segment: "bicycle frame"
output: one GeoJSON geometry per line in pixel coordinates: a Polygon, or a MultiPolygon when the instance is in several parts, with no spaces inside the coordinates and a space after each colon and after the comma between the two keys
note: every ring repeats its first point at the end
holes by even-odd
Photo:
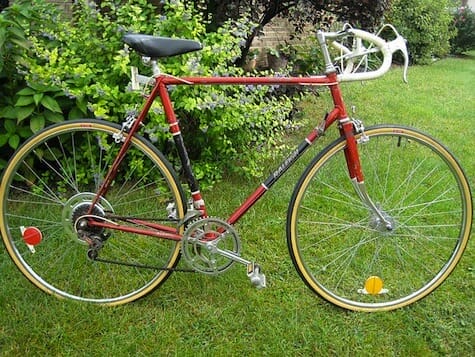
{"type": "MultiPolygon", "coordinates": [[[[289,85],[312,86],[325,86],[329,88],[333,99],[334,107],[325,117],[322,122],[309,133],[298,147],[293,150],[290,154],[267,178],[230,216],[226,221],[230,224],[234,224],[257,202],[302,155],[334,122],[338,121],[340,134],[345,137],[347,143],[345,154],[349,172],[349,178],[358,182],[362,182],[363,178],[355,139],[353,122],[349,119],[337,78],[336,72],[332,71],[323,75],[302,78],[298,77],[185,77],[181,78],[160,74],[155,77],[155,84],[142,109],[128,133],[117,156],[98,191],[92,207],[99,202],[100,197],[105,196],[109,187],[117,172],[119,166],[126,154],[131,142],[131,138],[139,129],[140,125],[144,120],[153,102],[160,96],[169,129],[174,139],[178,152],[191,192],[194,209],[199,210],[202,217],[207,217],[207,210],[196,179],[193,173],[189,158],[184,144],[179,125],[168,90],[168,86],[173,85],[289,85]]],[[[136,219],[127,219],[128,223],[139,224],[147,229],[109,223],[105,221],[98,221],[90,220],[89,225],[110,229],[118,230],[165,239],[179,241],[183,238],[179,233],[179,227],[172,227],[136,219]]]]}

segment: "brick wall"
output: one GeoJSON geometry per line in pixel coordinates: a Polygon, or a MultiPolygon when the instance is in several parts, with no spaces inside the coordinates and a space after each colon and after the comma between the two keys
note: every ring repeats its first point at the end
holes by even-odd
{"type": "Polygon", "coordinates": [[[289,42],[292,31],[292,27],[287,21],[283,20],[278,20],[269,24],[264,27],[263,35],[256,38],[253,42],[253,47],[260,48],[275,48],[280,44],[284,44],[289,42]]]}
{"type": "MultiPolygon", "coordinates": [[[[294,34],[294,28],[286,19],[276,19],[264,27],[263,35],[255,38],[250,49],[256,49],[260,51],[258,58],[258,67],[268,67],[266,50],[278,48],[279,45],[297,44],[301,45],[305,43],[305,37],[306,35],[300,38],[295,38],[291,40],[292,34],[294,34]]],[[[312,36],[312,29],[309,29],[308,36],[312,36]]],[[[305,34],[307,34],[306,30],[305,34]]]]}
{"type": "Polygon", "coordinates": [[[259,54],[257,58],[257,67],[268,68],[267,55],[266,49],[274,49],[281,45],[287,44],[290,40],[290,36],[292,32],[292,28],[289,22],[281,19],[278,19],[270,23],[265,26],[262,34],[254,39],[250,50],[258,50],[259,54]]]}

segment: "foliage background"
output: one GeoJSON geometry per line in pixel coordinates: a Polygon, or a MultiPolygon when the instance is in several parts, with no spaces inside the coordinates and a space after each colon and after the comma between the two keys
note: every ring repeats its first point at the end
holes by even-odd
{"type": "MultiPolygon", "coordinates": [[[[202,51],[161,61],[162,68],[170,75],[243,75],[243,69],[230,65],[241,54],[239,44],[252,25],[246,18],[225,23],[215,32],[207,33],[201,14],[177,0],[165,2],[158,8],[144,0],[118,1],[101,1],[101,9],[86,1],[78,1],[72,20],[64,19],[42,0],[30,2],[20,1],[14,5],[13,11],[24,13],[25,20],[41,14],[41,19],[31,28],[19,24],[19,30],[25,31],[25,48],[20,59],[13,61],[19,74],[16,88],[17,92],[0,104],[0,115],[13,123],[30,135],[50,123],[76,117],[93,116],[120,123],[126,114],[137,109],[137,103],[142,103],[140,95],[127,89],[130,65],[140,66],[141,71],[151,70],[141,65],[139,56],[124,49],[121,39],[127,31],[199,40],[205,46],[202,51]],[[72,108],[59,101],[59,96],[68,98],[72,108]]],[[[257,156],[273,155],[281,131],[293,126],[288,117],[292,108],[291,99],[281,94],[278,99],[273,95],[274,87],[251,86],[216,88],[179,86],[172,89],[171,96],[175,103],[175,109],[184,127],[185,141],[197,168],[198,178],[204,178],[208,184],[220,179],[220,172],[239,172],[246,176],[258,174],[262,169],[256,164],[257,156]],[[240,162],[230,166],[229,162],[240,162]]],[[[173,159],[175,153],[170,150],[170,138],[160,105],[156,104],[143,131],[159,148],[173,159]]],[[[8,140],[2,144],[13,151],[20,142],[8,140]]],[[[4,138],[11,137],[10,125],[4,125],[4,138]]],[[[177,170],[181,169],[175,161],[177,170]]]]}
{"type": "Polygon", "coordinates": [[[453,13],[452,15],[453,4],[453,0],[393,0],[391,11],[387,15],[389,22],[393,24],[408,41],[408,45],[411,59],[413,63],[426,64],[430,63],[434,57],[440,58],[446,56],[450,51],[450,39],[455,36],[456,32],[452,25],[453,21],[453,13]]]}
{"type": "Polygon", "coordinates": [[[461,54],[470,50],[475,49],[475,14],[473,10],[468,7],[460,7],[455,11],[454,20],[454,24],[457,34],[456,36],[452,38],[450,42],[451,46],[451,52],[455,54],[461,54]]]}

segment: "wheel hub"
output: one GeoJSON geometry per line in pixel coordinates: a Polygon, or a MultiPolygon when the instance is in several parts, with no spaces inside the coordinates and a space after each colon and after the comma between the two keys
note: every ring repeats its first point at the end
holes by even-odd
{"type": "Polygon", "coordinates": [[[391,233],[395,230],[396,226],[395,221],[393,217],[389,215],[378,207],[379,212],[382,216],[385,219],[383,220],[377,215],[373,213],[369,220],[369,225],[371,228],[376,230],[382,233],[387,234],[391,233]],[[391,228],[388,228],[387,222],[389,222],[391,228]]]}
{"type": "MultiPolygon", "coordinates": [[[[76,241],[83,243],[85,243],[81,238],[80,240],[75,228],[77,222],[80,217],[89,214],[100,217],[104,217],[106,212],[113,212],[112,206],[102,197],[97,204],[93,208],[91,212],[89,212],[92,203],[96,196],[96,194],[87,192],[83,192],[73,196],[63,205],[62,217],[63,227],[67,235],[76,241]]],[[[93,227],[89,227],[90,233],[99,234],[102,232],[102,228],[93,227]]]]}

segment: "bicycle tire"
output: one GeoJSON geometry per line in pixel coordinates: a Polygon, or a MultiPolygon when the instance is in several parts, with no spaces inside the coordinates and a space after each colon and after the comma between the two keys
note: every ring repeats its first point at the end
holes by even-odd
{"type": "MultiPolygon", "coordinates": [[[[110,235],[99,252],[99,257],[117,263],[106,263],[88,258],[88,244],[79,238],[73,226],[79,217],[85,214],[106,172],[121,146],[113,136],[121,131],[119,125],[92,119],[85,119],[60,123],[36,133],[19,148],[9,161],[2,178],[0,193],[0,227],[4,244],[15,265],[35,285],[44,291],[57,297],[107,305],[118,305],[133,301],[150,293],[167,279],[180,259],[180,243],[114,230],[109,230],[110,235]],[[33,242],[28,240],[39,236],[42,240],[33,242]]],[[[184,217],[186,207],[183,191],[171,165],[156,148],[141,136],[133,135],[131,145],[111,187],[105,196],[101,198],[95,214],[105,216],[111,213],[117,216],[152,217],[169,217],[169,203],[173,201],[178,221],[184,217]]],[[[178,226],[175,220],[166,224],[178,226]]]]}
{"type": "Polygon", "coordinates": [[[350,181],[344,156],[345,140],[341,138],[336,140],[315,157],[297,183],[289,205],[287,220],[287,243],[293,263],[301,278],[311,290],[329,302],[346,309],[358,311],[386,311],[409,305],[428,295],[442,283],[453,270],[461,258],[469,238],[473,216],[472,198],[468,181],[460,165],[451,153],[435,139],[414,129],[402,126],[377,126],[366,130],[367,143],[361,133],[357,135],[359,153],[367,190],[373,201],[395,225],[391,232],[381,226],[381,221],[363,204],[350,181]]]}

